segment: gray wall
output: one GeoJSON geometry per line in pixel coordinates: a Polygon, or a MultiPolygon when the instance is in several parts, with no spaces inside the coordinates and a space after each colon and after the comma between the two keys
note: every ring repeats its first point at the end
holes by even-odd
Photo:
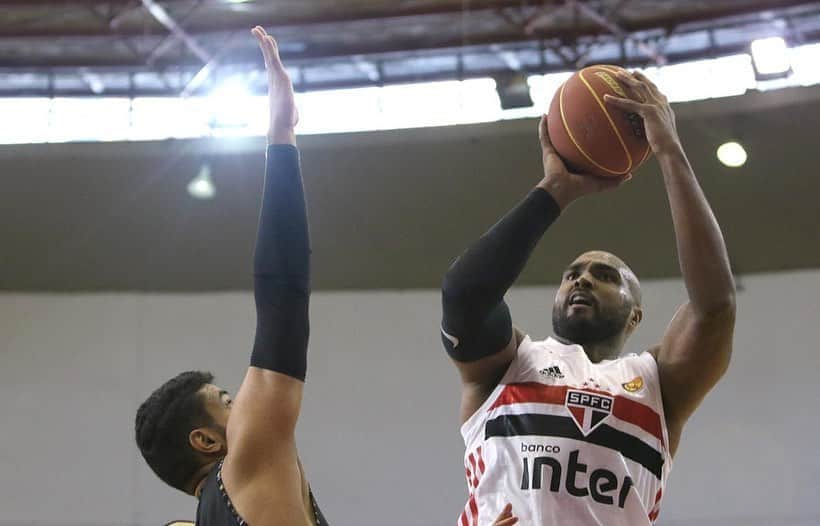
{"type": "MultiPolygon", "coordinates": [[[[147,469],[133,445],[132,428],[136,405],[157,385],[183,368],[211,368],[225,387],[235,389],[246,364],[253,333],[253,308],[249,293],[187,295],[0,295],[0,525],[155,525],[174,518],[192,518],[196,502],[163,486],[147,469]]],[[[438,297],[435,291],[395,292],[316,293],[312,307],[313,328],[308,385],[299,432],[300,449],[320,501],[335,525],[370,526],[452,525],[466,498],[456,417],[458,388],[456,374],[438,345],[438,297]]],[[[741,282],[735,356],[730,371],[687,427],[659,524],[801,525],[820,524],[820,463],[817,378],[819,367],[816,325],[820,270],[745,277],[741,282]]],[[[684,294],[680,281],[645,282],[647,318],[629,346],[638,350],[657,340],[684,294]]],[[[518,324],[538,337],[547,334],[552,288],[514,289],[509,298],[518,324]]]]}

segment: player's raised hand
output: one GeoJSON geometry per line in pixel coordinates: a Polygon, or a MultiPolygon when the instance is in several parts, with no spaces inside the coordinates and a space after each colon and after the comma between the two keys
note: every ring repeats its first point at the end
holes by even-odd
{"type": "Polygon", "coordinates": [[[291,80],[280,58],[277,42],[260,26],[256,26],[251,31],[258,42],[264,57],[268,80],[268,91],[270,118],[269,129],[267,134],[269,144],[295,144],[294,128],[298,121],[298,113],[295,103],[293,88],[291,80]]]}
{"type": "Polygon", "coordinates": [[[627,112],[636,113],[642,117],[648,142],[653,152],[657,155],[667,151],[680,148],[680,141],[677,133],[674,113],[667,98],[650,79],[638,71],[630,73],[624,72],[617,72],[616,77],[625,87],[630,98],[616,97],[608,94],[604,96],[605,102],[627,112]]]}
{"type": "Polygon", "coordinates": [[[512,514],[512,505],[508,503],[504,508],[501,513],[494,522],[492,526],[510,526],[514,525],[518,523],[518,518],[512,514]]]}
{"type": "Polygon", "coordinates": [[[548,191],[553,197],[562,209],[576,199],[585,195],[613,189],[632,178],[632,174],[628,174],[618,177],[599,177],[590,175],[574,173],[568,170],[565,164],[554,148],[550,140],[547,123],[547,116],[543,115],[539,123],[539,136],[542,152],[542,159],[544,171],[544,177],[538,186],[548,191]]]}

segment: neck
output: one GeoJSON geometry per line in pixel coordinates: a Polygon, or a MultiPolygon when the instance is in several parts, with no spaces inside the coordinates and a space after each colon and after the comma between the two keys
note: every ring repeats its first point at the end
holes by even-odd
{"type": "Polygon", "coordinates": [[[208,474],[213,468],[217,464],[218,460],[204,465],[196,474],[193,478],[194,482],[195,481],[193,489],[194,490],[190,493],[198,499],[200,495],[208,474]]]}
{"type": "Polygon", "coordinates": [[[592,363],[598,363],[604,360],[609,360],[617,358],[621,353],[625,340],[625,335],[621,333],[608,339],[594,342],[589,342],[582,344],[575,342],[561,336],[555,335],[556,340],[568,345],[580,345],[592,363]]]}

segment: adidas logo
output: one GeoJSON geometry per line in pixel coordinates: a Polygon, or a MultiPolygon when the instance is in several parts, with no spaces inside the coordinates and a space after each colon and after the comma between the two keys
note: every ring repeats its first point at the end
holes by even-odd
{"type": "Polygon", "coordinates": [[[559,379],[564,378],[564,374],[560,370],[559,366],[552,366],[544,369],[538,371],[543,375],[553,378],[559,379]]]}

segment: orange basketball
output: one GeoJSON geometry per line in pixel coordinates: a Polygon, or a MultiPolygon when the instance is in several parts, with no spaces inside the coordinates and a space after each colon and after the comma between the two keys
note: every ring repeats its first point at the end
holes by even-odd
{"type": "Polygon", "coordinates": [[[563,84],[552,99],[548,115],[548,128],[551,141],[571,171],[599,176],[616,177],[635,171],[649,156],[650,150],[646,137],[642,119],[636,113],[628,113],[604,102],[604,94],[620,97],[629,97],[615,76],[615,72],[625,71],[617,66],[599,65],[585,68],[577,72],[563,84]]]}

